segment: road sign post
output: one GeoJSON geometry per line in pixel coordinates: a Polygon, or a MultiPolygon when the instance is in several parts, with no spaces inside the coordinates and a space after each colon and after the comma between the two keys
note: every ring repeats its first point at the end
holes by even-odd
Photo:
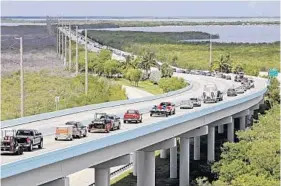
{"type": "Polygon", "coordinates": [[[271,68],[273,69],[269,69],[268,74],[269,78],[273,78],[278,76],[278,70],[275,68],[271,68]]]}
{"type": "Polygon", "coordinates": [[[58,110],[58,106],[59,100],[60,97],[58,96],[55,97],[56,110],[58,110]]]}

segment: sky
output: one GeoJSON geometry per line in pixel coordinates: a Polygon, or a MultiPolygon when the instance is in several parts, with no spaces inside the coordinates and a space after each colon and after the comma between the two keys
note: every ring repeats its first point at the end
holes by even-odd
{"type": "Polygon", "coordinates": [[[269,17],[280,17],[280,2],[278,1],[216,1],[179,1],[175,2],[169,1],[113,1],[83,1],[85,2],[77,1],[25,1],[9,1],[1,1],[1,16],[77,16],[122,16],[120,17],[137,16],[172,17],[182,16],[189,17],[256,17],[260,16],[269,17]]]}

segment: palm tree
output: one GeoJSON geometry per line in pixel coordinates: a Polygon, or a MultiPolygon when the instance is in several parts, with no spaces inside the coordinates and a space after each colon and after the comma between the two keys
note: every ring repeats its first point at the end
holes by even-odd
{"type": "Polygon", "coordinates": [[[158,64],[155,58],[155,54],[152,52],[146,52],[144,56],[143,57],[142,61],[140,63],[140,68],[146,71],[147,76],[148,74],[148,79],[149,79],[151,71],[151,67],[155,66],[159,69],[158,64]]]}
{"type": "Polygon", "coordinates": [[[224,57],[222,54],[219,61],[215,61],[212,65],[213,65],[217,64],[218,68],[218,69],[215,70],[220,70],[218,71],[227,73],[231,72],[232,66],[232,62],[229,54],[224,57]]]}

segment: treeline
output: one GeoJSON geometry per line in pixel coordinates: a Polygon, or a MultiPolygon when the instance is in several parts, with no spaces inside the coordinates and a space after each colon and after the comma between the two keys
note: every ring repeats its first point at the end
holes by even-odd
{"type": "MultiPolygon", "coordinates": [[[[166,63],[161,66],[157,63],[154,52],[146,52],[141,56],[136,58],[132,56],[127,56],[124,61],[119,61],[112,59],[112,52],[106,49],[102,49],[99,53],[92,52],[88,52],[88,72],[96,75],[101,77],[112,78],[124,78],[130,81],[133,86],[138,86],[139,82],[148,80],[157,85],[165,92],[177,90],[186,86],[188,84],[181,78],[171,78],[173,73],[173,69],[166,63]],[[162,78],[165,78],[166,83],[164,84],[159,81],[163,82],[162,78]],[[155,70],[151,71],[154,66],[155,70]],[[169,84],[169,88],[165,87],[169,84]]],[[[78,61],[79,65],[79,71],[84,73],[85,69],[85,57],[84,50],[80,45],[79,50],[79,57],[78,61]]],[[[72,61],[75,61],[75,51],[72,51],[72,61]]],[[[72,50],[75,50],[74,47],[72,47],[72,50]]]]}
{"type": "MultiPolygon", "coordinates": [[[[225,43],[221,44],[217,43],[213,43],[212,50],[212,69],[221,69],[220,67],[230,65],[232,71],[241,67],[247,74],[256,76],[261,71],[267,71],[271,68],[276,68],[280,70],[279,62],[280,60],[280,41],[275,43],[267,44],[231,44],[225,43]]],[[[138,55],[142,55],[146,51],[154,51],[156,58],[160,61],[166,62],[174,66],[175,66],[187,69],[194,69],[205,70],[210,69],[210,63],[209,58],[210,54],[209,49],[209,43],[196,43],[174,44],[141,43],[137,43],[133,44],[123,45],[124,50],[138,55]]]]}
{"type": "MultiPolygon", "coordinates": [[[[120,49],[124,49],[124,47],[135,43],[148,43],[171,44],[175,44],[180,42],[184,40],[209,39],[210,35],[209,33],[193,31],[187,32],[152,32],[130,31],[119,31],[93,30],[89,30],[88,33],[88,37],[97,42],[103,45],[110,46],[120,49]]],[[[211,35],[212,39],[217,39],[220,37],[217,35],[211,35]]],[[[84,31],[82,33],[84,36],[84,31]]]]}
{"type": "MultiPolygon", "coordinates": [[[[83,75],[76,77],[66,77],[58,75],[54,75],[47,71],[42,71],[37,73],[25,73],[24,80],[24,115],[27,116],[42,113],[51,112],[56,110],[55,97],[59,95],[60,99],[58,106],[58,110],[63,109],[86,105],[126,99],[125,90],[119,85],[110,81],[105,78],[94,77],[89,75],[88,80],[88,95],[85,97],[84,85],[85,79],[83,75]]],[[[20,117],[20,84],[19,73],[16,73],[2,77],[1,117],[1,120],[6,120],[20,117]]]]}
{"type": "Polygon", "coordinates": [[[265,112],[266,114],[258,116],[259,118],[254,125],[247,130],[237,132],[238,143],[224,143],[222,148],[221,159],[212,166],[212,171],[216,177],[212,183],[209,183],[206,178],[201,178],[197,179],[197,184],[200,186],[245,186],[243,185],[252,186],[275,186],[280,185],[280,97],[278,96],[280,92],[279,83],[276,79],[272,79],[268,94],[266,99],[271,103],[270,105],[271,109],[265,112]]]}

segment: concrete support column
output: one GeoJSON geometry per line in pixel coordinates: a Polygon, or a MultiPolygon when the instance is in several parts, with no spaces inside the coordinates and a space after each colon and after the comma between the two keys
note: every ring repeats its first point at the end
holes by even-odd
{"type": "MultiPolygon", "coordinates": [[[[170,178],[177,178],[177,146],[170,148],[170,178]]],[[[176,145],[176,137],[174,140],[174,141],[176,145]]]]}
{"type": "Polygon", "coordinates": [[[227,124],[227,137],[229,142],[234,142],[234,118],[232,122],[227,124]]]}
{"type": "Polygon", "coordinates": [[[110,184],[110,168],[95,168],[95,186],[109,186],[110,184]]]}
{"type": "Polygon", "coordinates": [[[167,159],[168,155],[168,149],[161,149],[160,152],[160,158],[163,159],[167,159]]]}
{"type": "Polygon", "coordinates": [[[215,161],[215,155],[214,157],[215,149],[215,127],[211,126],[209,126],[208,129],[208,154],[207,152],[208,157],[207,160],[211,162],[215,161]]]}
{"type": "Polygon", "coordinates": [[[239,117],[240,126],[239,129],[241,130],[245,130],[246,126],[246,117],[244,116],[240,116],[242,117],[239,117]]]}
{"type": "Polygon", "coordinates": [[[154,151],[152,152],[139,151],[137,156],[138,158],[137,175],[138,173],[137,180],[137,186],[155,186],[155,155],[154,151]]]}
{"type": "Polygon", "coordinates": [[[218,132],[219,134],[223,134],[224,132],[224,125],[218,125],[218,132]]]}
{"type": "Polygon", "coordinates": [[[189,138],[185,138],[181,137],[180,140],[180,182],[179,186],[188,186],[189,184],[189,174],[190,170],[189,169],[190,163],[189,154],[190,140],[189,138]]]}
{"type": "Polygon", "coordinates": [[[195,136],[194,139],[194,160],[200,160],[200,136],[195,136]]]}
{"type": "Polygon", "coordinates": [[[60,178],[56,180],[52,181],[51,182],[40,185],[41,186],[69,186],[70,185],[69,182],[69,178],[67,177],[63,177],[65,178],[60,178]]]}
{"type": "Polygon", "coordinates": [[[137,152],[138,151],[134,152],[133,157],[133,175],[136,176],[137,176],[137,152]]]}

